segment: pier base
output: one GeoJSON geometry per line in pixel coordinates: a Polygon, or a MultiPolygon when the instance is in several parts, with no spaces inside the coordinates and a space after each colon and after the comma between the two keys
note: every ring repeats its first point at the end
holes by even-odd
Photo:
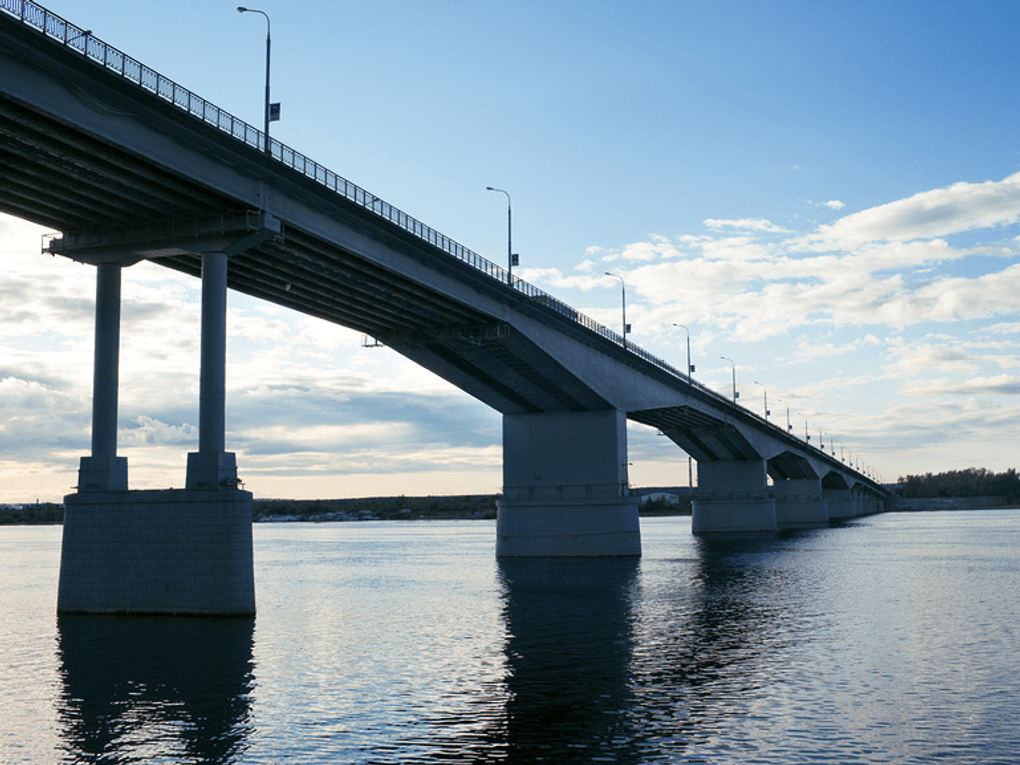
{"type": "Polygon", "coordinates": [[[134,491],[88,492],[66,496],[57,609],[62,613],[251,615],[255,613],[252,537],[252,493],[239,490],[201,491],[188,490],[134,491]]]}
{"type": "Polygon", "coordinates": [[[496,555],[500,557],[639,556],[641,550],[637,500],[615,497],[601,499],[517,500],[501,499],[498,503],[496,555]]]}
{"type": "Polygon", "coordinates": [[[829,525],[829,511],[828,504],[823,495],[820,479],[791,479],[774,482],[773,493],[775,498],[777,526],[781,529],[800,529],[825,527],[829,525]]]}
{"type": "Polygon", "coordinates": [[[698,498],[692,502],[692,533],[699,534],[724,533],[728,534],[737,533],[777,532],[775,500],[764,496],[748,495],[703,495],[699,493],[698,498]]]}
{"type": "Polygon", "coordinates": [[[825,490],[824,494],[829,512],[830,520],[842,520],[855,517],[856,513],[855,504],[851,491],[849,489],[841,490],[825,490]]]}
{"type": "Polygon", "coordinates": [[[777,532],[776,501],[766,493],[766,463],[762,460],[740,461],[699,461],[698,466],[698,489],[696,497],[692,504],[692,532],[696,534],[724,533],[777,532]]]}

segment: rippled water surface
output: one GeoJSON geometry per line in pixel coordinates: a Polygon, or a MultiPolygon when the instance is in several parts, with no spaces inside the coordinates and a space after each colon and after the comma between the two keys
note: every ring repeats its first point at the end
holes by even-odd
{"type": "Polygon", "coordinates": [[[599,762],[810,763],[1017,763],[1020,755],[1020,510],[886,514],[827,529],[760,539],[705,542],[690,537],[690,518],[642,519],[644,556],[638,560],[495,560],[492,521],[259,524],[255,528],[257,619],[55,617],[60,528],[0,526],[0,763],[276,763],[599,762]]]}

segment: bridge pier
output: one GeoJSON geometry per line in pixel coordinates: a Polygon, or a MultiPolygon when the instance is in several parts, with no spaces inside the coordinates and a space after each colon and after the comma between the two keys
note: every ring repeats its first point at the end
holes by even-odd
{"type": "Polygon", "coordinates": [[[630,496],[627,479],[626,420],[623,411],[604,411],[507,414],[503,417],[504,489],[498,504],[496,556],[503,557],[631,556],[641,552],[637,501],[630,496]]]}
{"type": "Polygon", "coordinates": [[[827,526],[829,519],[828,503],[824,497],[820,479],[808,478],[810,479],[791,479],[775,481],[773,487],[777,526],[781,529],[816,528],[827,526]]]}
{"type": "Polygon", "coordinates": [[[251,615],[255,612],[252,542],[252,494],[238,489],[233,454],[224,451],[225,427],[226,253],[203,257],[202,336],[199,454],[189,456],[186,490],[128,491],[127,460],[116,455],[120,293],[121,265],[101,264],[97,270],[96,345],[94,377],[92,455],[82,459],[77,494],[66,495],[57,607],[60,613],[113,613],[251,615]]]}
{"type": "Polygon", "coordinates": [[[777,530],[776,501],[767,494],[766,464],[764,460],[729,460],[725,461],[698,461],[698,495],[692,504],[692,531],[697,534],[722,533],[773,532],[777,530]]]}
{"type": "Polygon", "coordinates": [[[827,489],[822,492],[828,504],[830,520],[840,520],[854,517],[858,514],[855,509],[855,501],[851,489],[827,489]]]}

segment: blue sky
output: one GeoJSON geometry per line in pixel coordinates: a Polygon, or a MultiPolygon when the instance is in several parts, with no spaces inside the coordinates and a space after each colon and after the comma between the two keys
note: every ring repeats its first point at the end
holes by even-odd
{"type": "MultiPolygon", "coordinates": [[[[733,359],[742,403],[759,411],[767,389],[772,417],[852,455],[880,478],[969,467],[1016,468],[1020,409],[1020,143],[1017,131],[1019,4],[1012,2],[446,2],[260,2],[273,24],[273,100],[283,102],[274,136],[498,263],[506,257],[506,197],[484,191],[489,184],[511,192],[520,275],[613,328],[619,325],[620,283],[603,272],[624,274],[634,342],[682,367],[687,325],[699,381],[728,393],[733,359]]],[[[495,492],[501,484],[500,416],[385,349],[365,349],[360,336],[239,296],[231,296],[228,438],[248,487],[262,497],[495,492]]],[[[74,484],[77,459],[89,449],[93,271],[39,255],[40,229],[0,217],[0,484],[0,502],[58,498],[74,484]]],[[[186,452],[197,444],[198,283],[142,264],[125,272],[120,441],[136,488],[182,485],[186,452]]],[[[262,124],[265,21],[228,3],[51,0],[46,7],[249,122],[262,124]]],[[[632,485],[686,484],[686,455],[645,427],[629,430],[632,485]]]]}

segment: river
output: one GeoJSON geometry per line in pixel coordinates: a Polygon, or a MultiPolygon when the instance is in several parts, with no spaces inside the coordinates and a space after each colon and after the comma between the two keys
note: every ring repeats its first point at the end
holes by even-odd
{"type": "Polygon", "coordinates": [[[258,614],[255,619],[55,616],[60,527],[0,527],[0,763],[406,763],[542,762],[693,763],[1020,763],[1020,509],[887,513],[828,528],[752,539],[709,542],[691,537],[689,517],[646,518],[641,521],[644,555],[634,560],[495,560],[493,521],[407,521],[309,524],[261,523],[254,528],[258,614]]]}

